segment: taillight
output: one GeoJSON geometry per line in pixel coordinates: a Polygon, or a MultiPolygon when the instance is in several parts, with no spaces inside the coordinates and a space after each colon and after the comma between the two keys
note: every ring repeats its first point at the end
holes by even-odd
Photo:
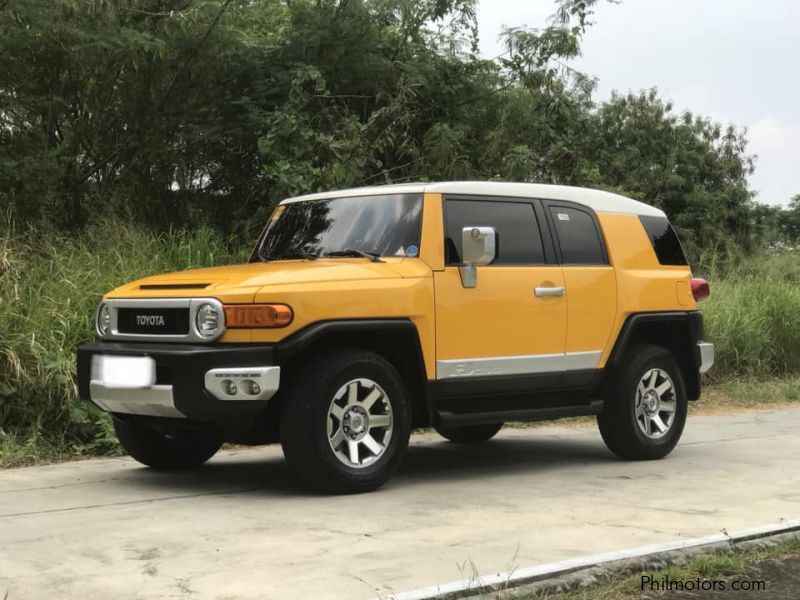
{"type": "Polygon", "coordinates": [[[702,278],[691,278],[690,284],[693,297],[698,302],[707,298],[710,296],[710,290],[708,282],[702,278]]]}
{"type": "Polygon", "coordinates": [[[289,306],[282,304],[254,304],[250,305],[242,304],[224,304],[225,321],[228,328],[264,328],[283,327],[292,322],[293,312],[289,306]]]}

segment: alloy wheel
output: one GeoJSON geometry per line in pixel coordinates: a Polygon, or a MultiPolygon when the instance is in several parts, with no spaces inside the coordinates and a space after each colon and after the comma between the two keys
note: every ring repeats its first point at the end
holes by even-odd
{"type": "Polygon", "coordinates": [[[369,379],[359,378],[350,381],[341,386],[334,396],[329,406],[327,418],[327,432],[329,445],[337,459],[350,468],[363,468],[375,463],[385,452],[391,442],[393,426],[393,416],[391,400],[381,386],[369,379]]]}
{"type": "Polygon", "coordinates": [[[647,371],[642,377],[637,387],[634,408],[635,417],[640,430],[645,436],[651,439],[659,439],[666,435],[670,430],[675,420],[677,402],[674,383],[668,373],[662,369],[656,368],[647,371]]]}

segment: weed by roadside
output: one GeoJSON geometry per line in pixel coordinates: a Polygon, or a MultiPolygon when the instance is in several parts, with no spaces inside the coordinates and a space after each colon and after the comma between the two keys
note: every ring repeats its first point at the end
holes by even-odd
{"type": "Polygon", "coordinates": [[[234,243],[207,229],[157,234],[114,221],[97,223],[79,239],[34,231],[14,232],[8,237],[0,236],[0,467],[88,454],[102,454],[115,451],[116,444],[108,417],[78,400],[74,381],[75,348],[93,338],[93,317],[98,301],[104,292],[133,279],[160,272],[234,262],[242,259],[245,251],[234,243]]]}
{"type": "MultiPolygon", "coordinates": [[[[650,584],[654,582],[684,582],[700,580],[719,581],[725,584],[729,595],[733,592],[730,588],[733,581],[765,581],[766,590],[756,594],[771,598],[782,598],[782,593],[792,594],[796,583],[795,571],[800,564],[800,535],[773,545],[766,543],[750,549],[733,548],[722,553],[697,555],[682,562],[657,569],[649,569],[623,575],[612,575],[596,584],[566,591],[539,591],[511,590],[498,594],[481,596],[485,599],[512,598],[516,600],[609,600],[628,599],[655,600],[693,598],[702,599],[712,597],[702,592],[688,593],[684,596],[674,590],[656,590],[650,584]]],[[[743,597],[736,593],[731,597],[743,597]]]]}
{"type": "Polygon", "coordinates": [[[690,414],[708,414],[727,413],[742,410],[767,409],[782,405],[800,404],[800,377],[794,376],[758,379],[752,378],[737,378],[704,387],[700,401],[690,403],[690,414]]]}

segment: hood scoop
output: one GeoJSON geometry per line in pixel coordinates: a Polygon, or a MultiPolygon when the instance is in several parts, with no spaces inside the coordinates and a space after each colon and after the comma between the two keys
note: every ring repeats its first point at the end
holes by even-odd
{"type": "Polygon", "coordinates": [[[144,290],[176,290],[199,289],[203,289],[209,286],[211,283],[168,283],[160,284],[156,283],[146,284],[140,284],[139,289],[144,290]]]}

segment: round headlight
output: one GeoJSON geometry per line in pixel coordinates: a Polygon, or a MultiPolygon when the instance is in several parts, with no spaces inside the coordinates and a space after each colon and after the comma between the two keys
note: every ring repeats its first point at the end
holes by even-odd
{"type": "Polygon", "coordinates": [[[98,333],[102,336],[108,335],[111,324],[111,310],[109,304],[102,302],[98,310],[96,321],[96,326],[98,333]]]}
{"type": "Polygon", "coordinates": [[[223,328],[224,323],[224,319],[221,308],[213,304],[207,303],[200,306],[196,313],[195,322],[197,331],[203,338],[211,338],[220,334],[223,328]]]}

